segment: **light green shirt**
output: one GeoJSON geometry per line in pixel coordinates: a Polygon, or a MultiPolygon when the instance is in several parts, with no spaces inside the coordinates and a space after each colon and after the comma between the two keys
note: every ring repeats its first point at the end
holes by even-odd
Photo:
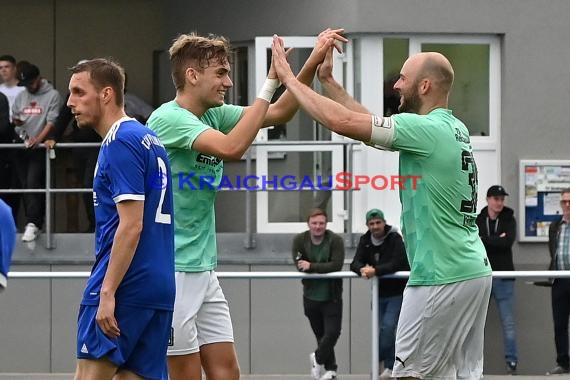
{"type": "Polygon", "coordinates": [[[462,122],[453,116],[451,111],[446,109],[435,109],[427,115],[421,115],[404,113],[391,116],[395,133],[392,148],[400,152],[400,176],[422,176],[417,181],[417,188],[413,189],[411,180],[405,181],[405,189],[400,189],[400,197],[402,205],[401,223],[411,272],[408,285],[441,285],[490,275],[492,271],[475,223],[477,200],[477,169],[472,153],[468,130],[462,122]]]}
{"type": "Polygon", "coordinates": [[[191,147],[198,136],[207,129],[214,128],[226,134],[236,125],[242,115],[243,107],[227,105],[210,109],[200,118],[180,106],[174,100],[164,104],[152,113],[147,123],[150,128],[155,131],[165,147],[170,161],[173,179],[175,243],[175,270],[183,272],[200,272],[212,270],[217,266],[217,253],[214,203],[218,186],[223,174],[223,161],[219,158],[200,153],[191,147]]]}

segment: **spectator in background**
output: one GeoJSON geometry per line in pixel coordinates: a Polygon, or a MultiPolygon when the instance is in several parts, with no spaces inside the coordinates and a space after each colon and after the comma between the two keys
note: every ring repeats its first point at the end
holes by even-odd
{"type": "MultiPolygon", "coordinates": [[[[57,142],[60,142],[65,134],[70,130],[69,135],[70,142],[85,143],[101,143],[101,138],[92,128],[79,128],[70,108],[66,105],[69,98],[69,92],[66,97],[65,102],[61,105],[58,116],[54,124],[54,129],[50,137],[45,143],[51,148],[55,148],[57,142]]],[[[72,165],[66,179],[66,186],[73,187],[81,187],[93,189],[93,179],[99,148],[78,148],[71,148],[72,165]]],[[[86,232],[93,232],[95,227],[95,223],[93,203],[93,194],[90,192],[81,194],[86,214],[88,225],[86,232]]],[[[70,212],[75,212],[75,210],[67,210],[70,212]]],[[[79,60],[78,64],[84,62],[79,60]]]]}
{"type": "MultiPolygon", "coordinates": [[[[9,109],[7,115],[9,124],[5,129],[1,127],[0,138],[0,143],[11,143],[15,142],[17,138],[14,132],[14,126],[12,123],[12,107],[16,96],[25,89],[17,85],[18,81],[17,76],[16,59],[10,55],[2,55],[0,58],[0,91],[7,99],[9,109]]],[[[8,189],[21,187],[18,180],[15,169],[16,165],[17,150],[13,149],[4,149],[0,154],[0,169],[2,173],[0,181],[0,188],[8,189]]],[[[17,218],[21,195],[14,193],[10,194],[2,194],[2,197],[11,208],[15,221],[17,218]]],[[[4,118],[4,109],[1,117],[4,118]]]]}
{"type": "MultiPolygon", "coordinates": [[[[12,132],[10,126],[9,105],[7,97],[2,93],[0,91],[0,143],[10,142],[12,137],[12,132]]],[[[2,170],[2,176],[6,173],[2,170]]],[[[0,159],[3,157],[0,155],[0,159]]]]}
{"type": "MultiPolygon", "coordinates": [[[[505,206],[505,198],[508,194],[502,185],[494,185],[487,190],[487,206],[482,209],[476,220],[481,239],[484,244],[492,269],[498,271],[514,271],[512,248],[516,234],[516,221],[514,217],[514,211],[510,208],[505,206]]],[[[514,307],[514,278],[493,278],[492,283],[491,298],[495,298],[502,325],[505,358],[507,370],[511,375],[516,373],[518,361],[514,307]]]]}
{"type": "Polygon", "coordinates": [[[15,99],[25,88],[18,86],[17,69],[17,61],[13,56],[9,55],[2,55],[0,58],[0,81],[2,82],[0,85],[0,90],[8,99],[10,107],[10,113],[15,99]]]}
{"type": "MultiPolygon", "coordinates": [[[[569,338],[570,298],[570,278],[555,278],[552,284],[551,298],[554,327],[554,333],[556,352],[556,359],[557,365],[546,375],[565,374],[570,373],[569,338]]],[[[558,219],[550,224],[549,231],[549,251],[551,260],[549,270],[570,270],[570,188],[562,190],[560,203],[562,211],[562,216],[558,219]]]]}
{"type": "MultiPolygon", "coordinates": [[[[18,155],[16,171],[23,188],[41,188],[45,186],[45,152],[41,149],[37,149],[51,133],[61,105],[61,98],[59,94],[48,81],[40,76],[40,70],[34,65],[26,62],[21,64],[18,74],[18,85],[26,88],[15,99],[13,107],[13,121],[16,127],[16,132],[26,145],[27,149],[18,155]]],[[[37,193],[24,194],[24,200],[26,223],[26,227],[21,240],[27,242],[35,240],[42,226],[45,203],[45,195],[37,193]]]]}
{"type": "Polygon", "coordinates": [[[7,285],[7,275],[10,267],[12,254],[14,249],[16,236],[16,227],[12,216],[12,212],[9,206],[5,202],[0,199],[0,293],[7,285]]]}
{"type": "Polygon", "coordinates": [[[390,379],[395,359],[395,347],[396,331],[403,298],[403,293],[408,279],[384,279],[380,276],[397,272],[410,270],[402,237],[396,228],[386,223],[383,212],[378,209],[371,209],[366,214],[366,223],[368,230],[360,239],[350,269],[363,278],[369,279],[375,276],[379,276],[379,360],[384,366],[384,371],[380,374],[380,379],[390,379]]]}
{"type": "Polygon", "coordinates": [[[127,85],[128,81],[125,73],[125,91],[124,95],[125,103],[125,111],[127,115],[136,119],[142,124],[146,124],[146,122],[154,110],[154,108],[147,103],[136,95],[128,91],[127,85]]]}
{"type": "MultiPolygon", "coordinates": [[[[69,92],[59,111],[59,115],[55,122],[54,130],[46,144],[51,148],[55,147],[56,143],[61,141],[68,132],[70,142],[85,143],[101,143],[101,138],[94,130],[87,128],[79,128],[67,103],[69,96],[69,92]]],[[[93,188],[93,174],[97,160],[98,148],[89,148],[79,147],[71,149],[72,162],[72,166],[66,179],[67,186],[74,187],[93,188]]],[[[127,115],[136,119],[141,123],[144,124],[154,109],[140,98],[133,94],[127,91],[127,78],[125,73],[125,87],[124,100],[125,111],[127,115]]],[[[93,197],[92,193],[82,193],[81,196],[86,214],[88,225],[86,232],[94,232],[94,221],[93,197]]],[[[78,64],[87,61],[81,59],[78,64]]]]}
{"type": "MultiPolygon", "coordinates": [[[[2,93],[0,91],[0,144],[12,142],[13,129],[11,127],[9,113],[9,105],[7,97],[2,93]]],[[[0,189],[8,189],[12,188],[12,183],[11,179],[12,173],[12,151],[7,149],[2,149],[0,152],[0,189]]],[[[0,193],[0,199],[3,199],[9,206],[13,200],[12,194],[0,193]]],[[[16,220],[16,215],[13,215],[14,220],[16,220]]],[[[10,207],[11,210],[14,207],[10,207]]]]}
{"type": "MultiPolygon", "coordinates": [[[[310,354],[311,374],[314,380],[336,379],[337,364],[334,349],[340,335],[342,322],[342,279],[303,279],[303,300],[304,312],[309,321],[317,342],[317,349],[310,354]]],[[[328,220],[326,211],[316,208],[310,211],[307,220],[308,230],[295,236],[292,245],[292,255],[298,270],[307,273],[328,273],[342,270],[345,254],[344,243],[342,237],[325,228],[328,220]]]]}

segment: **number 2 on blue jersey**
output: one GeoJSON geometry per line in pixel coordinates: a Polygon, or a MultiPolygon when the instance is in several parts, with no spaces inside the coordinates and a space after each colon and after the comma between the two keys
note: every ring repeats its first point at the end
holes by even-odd
{"type": "Polygon", "coordinates": [[[162,210],[163,205],[165,196],[168,186],[168,174],[166,169],[166,165],[161,157],[157,157],[157,162],[159,170],[161,180],[163,181],[161,185],[161,193],[159,203],[156,211],[155,222],[165,224],[171,224],[171,215],[167,213],[163,213],[162,210]]]}

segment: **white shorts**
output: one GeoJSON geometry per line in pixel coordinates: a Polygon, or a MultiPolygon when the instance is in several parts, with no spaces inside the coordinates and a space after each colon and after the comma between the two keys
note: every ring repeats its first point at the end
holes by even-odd
{"type": "Polygon", "coordinates": [[[216,275],[214,271],[206,272],[175,272],[176,292],[172,326],[172,337],[167,352],[169,356],[190,354],[199,352],[201,346],[205,344],[234,341],[232,324],[228,304],[223,293],[216,275]]]}
{"type": "Polygon", "coordinates": [[[402,308],[398,324],[395,351],[396,359],[393,369],[392,377],[413,377],[423,379],[469,379],[478,380],[482,377],[483,367],[484,329],[492,282],[492,276],[488,276],[450,284],[434,286],[407,286],[404,292],[402,308]]]}

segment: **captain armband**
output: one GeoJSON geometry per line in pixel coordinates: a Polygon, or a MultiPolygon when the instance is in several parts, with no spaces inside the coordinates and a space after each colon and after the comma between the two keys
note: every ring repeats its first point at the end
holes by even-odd
{"type": "Polygon", "coordinates": [[[394,123],[391,117],[382,117],[375,115],[371,115],[372,130],[371,135],[370,141],[365,144],[374,147],[378,149],[387,150],[393,150],[392,147],[394,139],[394,123]]]}
{"type": "Polygon", "coordinates": [[[273,96],[275,92],[280,85],[280,83],[278,79],[273,79],[267,78],[264,83],[259,93],[258,92],[257,98],[263,99],[269,103],[270,103],[273,96]]]}

